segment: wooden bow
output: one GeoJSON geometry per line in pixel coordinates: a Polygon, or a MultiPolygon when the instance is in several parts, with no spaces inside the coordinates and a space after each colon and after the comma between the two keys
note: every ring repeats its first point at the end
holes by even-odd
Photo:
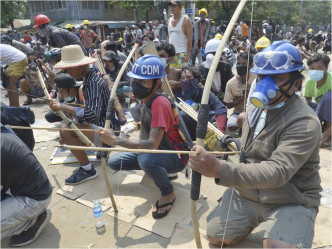
{"type": "MultiPolygon", "coordinates": [[[[196,144],[199,145],[204,146],[204,141],[207,131],[207,127],[209,116],[209,107],[208,102],[210,94],[213,78],[216,72],[217,66],[219,62],[225,45],[229,37],[240,14],[247,0],[241,0],[228,25],[224,35],[219,45],[208,74],[203,93],[200,109],[198,116],[198,121],[196,131],[196,144]]],[[[194,235],[196,243],[197,248],[202,248],[201,240],[199,232],[199,224],[197,214],[197,210],[196,203],[199,198],[200,194],[201,176],[198,172],[192,170],[191,195],[191,218],[193,225],[194,235]]]]}
{"type": "MultiPolygon", "coordinates": [[[[130,61],[131,58],[134,54],[139,45],[135,44],[132,50],[128,56],[121,69],[112,87],[110,96],[107,109],[106,116],[106,120],[104,128],[106,129],[110,129],[111,125],[111,118],[113,114],[114,110],[114,100],[116,96],[116,91],[121,78],[130,61]]],[[[118,211],[113,194],[107,172],[107,158],[108,152],[106,151],[102,151],[101,154],[101,162],[103,170],[103,172],[105,180],[109,193],[112,203],[113,207],[116,212],[118,211]]],[[[102,147],[107,147],[104,143],[102,147]]]]}

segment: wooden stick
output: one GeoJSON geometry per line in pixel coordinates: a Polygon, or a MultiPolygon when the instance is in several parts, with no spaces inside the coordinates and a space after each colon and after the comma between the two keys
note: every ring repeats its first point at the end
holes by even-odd
{"type": "MultiPolygon", "coordinates": [[[[53,130],[60,131],[58,130],[69,131],[75,131],[75,130],[68,128],[46,127],[34,127],[18,126],[6,125],[4,126],[13,129],[33,130],[53,130]]],[[[76,129],[80,131],[91,132],[96,132],[99,130],[91,129],[76,129]]],[[[117,131],[113,130],[114,133],[119,133],[122,131],[117,131]]]]}
{"type": "MultiPolygon", "coordinates": [[[[80,146],[62,145],[60,146],[56,146],[54,147],[59,147],[64,149],[77,150],[101,151],[114,152],[112,151],[119,152],[125,152],[144,153],[148,153],[159,154],[157,153],[164,154],[197,154],[197,152],[195,151],[187,151],[167,150],[158,150],[138,149],[119,148],[115,148],[95,147],[91,148],[91,147],[80,146]]],[[[208,153],[213,154],[232,155],[239,154],[242,152],[238,151],[229,151],[225,152],[217,151],[208,151],[208,153]]]]}

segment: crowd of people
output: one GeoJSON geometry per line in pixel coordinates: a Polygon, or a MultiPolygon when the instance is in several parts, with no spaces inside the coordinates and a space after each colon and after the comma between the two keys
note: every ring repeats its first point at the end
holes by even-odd
{"type": "MultiPolygon", "coordinates": [[[[263,21],[261,26],[242,19],[234,28],[223,50],[214,75],[208,102],[209,109],[208,118],[222,133],[240,137],[241,161],[237,163],[218,159],[207,151],[225,147],[225,140],[206,139],[206,147],[194,146],[191,150],[198,151],[196,155],[159,154],[123,152],[112,155],[108,160],[108,165],[115,170],[142,170],[153,179],[161,194],[152,211],[153,218],[158,219],[165,217],[171,209],[176,199],[170,175],[189,167],[203,175],[215,178],[217,184],[229,187],[224,194],[218,206],[208,217],[207,239],[214,245],[234,244],[243,239],[261,222],[268,221],[263,247],[311,247],[315,220],[318,210],[320,197],[319,148],[331,144],[331,76],[329,69],[330,58],[326,53],[331,51],[331,26],[308,26],[307,36],[299,24],[296,28],[276,24],[270,19],[263,21]],[[306,62],[309,75],[306,79],[302,74],[306,62]],[[295,215],[302,217],[291,224],[287,221],[295,215]],[[235,210],[229,218],[226,212],[229,205],[235,210]],[[226,221],[228,225],[227,233],[223,236],[226,221]]],[[[52,98],[48,103],[51,109],[44,117],[48,122],[62,122],[56,111],[63,111],[79,129],[95,129],[95,133],[83,132],[89,140],[97,146],[104,144],[120,146],[133,149],[190,150],[196,138],[196,121],[184,111],[175,111],[176,107],[161,89],[164,81],[168,82],[177,102],[183,100],[197,112],[200,108],[206,79],[227,26],[224,21],[219,24],[207,18],[209,13],[204,7],[198,11],[199,18],[193,22],[183,12],[183,1],[168,1],[173,16],[169,19],[156,24],[151,22],[126,26],[124,31],[115,30],[101,42],[88,19],[73,28],[69,23],[64,29],[52,26],[50,18],[41,14],[33,19],[39,38],[27,33],[22,37],[15,31],[1,35],[0,51],[2,84],[8,92],[10,106],[19,108],[19,93],[25,94],[27,98],[23,105],[33,105],[33,98],[45,98],[45,90],[49,92],[52,98]],[[121,76],[111,117],[112,129],[104,129],[107,109],[112,84],[118,76],[134,44],[140,47],[121,76]],[[135,128],[124,134],[140,129],[140,139],[133,140],[116,132],[127,122],[121,104],[127,103],[135,123],[135,128]],[[144,53],[144,48],[152,44],[157,54],[144,53]],[[44,89],[38,76],[39,70],[46,85],[44,89]]],[[[20,246],[28,244],[35,240],[51,216],[48,206],[52,190],[46,174],[28,146],[15,136],[15,131],[2,126],[1,153],[2,184],[1,197],[1,224],[2,238],[9,237],[11,246],[20,246]]],[[[64,181],[69,185],[77,185],[99,176],[84,151],[71,150],[81,165],[64,181]]],[[[74,132],[63,129],[60,133],[60,143],[70,145],[84,145],[74,132]]]]}

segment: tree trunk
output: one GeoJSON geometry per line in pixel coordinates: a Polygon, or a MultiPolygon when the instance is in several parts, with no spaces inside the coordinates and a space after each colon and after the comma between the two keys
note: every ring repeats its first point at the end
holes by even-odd
{"type": "Polygon", "coordinates": [[[134,8],[134,15],[135,23],[139,23],[139,15],[138,8],[134,8]]]}

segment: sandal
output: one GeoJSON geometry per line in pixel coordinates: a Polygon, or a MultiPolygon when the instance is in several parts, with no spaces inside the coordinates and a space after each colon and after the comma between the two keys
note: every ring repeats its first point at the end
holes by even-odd
{"type": "Polygon", "coordinates": [[[156,208],[158,209],[154,212],[152,212],[152,215],[154,219],[159,219],[164,217],[169,213],[170,209],[165,211],[164,213],[158,213],[159,209],[162,208],[169,206],[172,206],[174,203],[176,199],[175,197],[174,200],[172,202],[164,203],[166,204],[159,205],[159,199],[156,203],[156,208]]]}

